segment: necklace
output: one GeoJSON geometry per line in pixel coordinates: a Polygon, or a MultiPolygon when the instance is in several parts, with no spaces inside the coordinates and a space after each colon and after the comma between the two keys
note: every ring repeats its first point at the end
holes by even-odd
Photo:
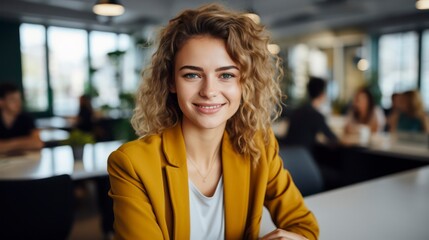
{"type": "Polygon", "coordinates": [[[215,153],[212,158],[209,164],[209,168],[207,173],[205,174],[207,175],[202,174],[197,165],[192,159],[187,156],[187,158],[195,168],[197,171],[197,172],[201,177],[203,182],[205,183],[212,170],[214,165],[214,161],[216,156],[217,151],[215,151],[215,153]]]}

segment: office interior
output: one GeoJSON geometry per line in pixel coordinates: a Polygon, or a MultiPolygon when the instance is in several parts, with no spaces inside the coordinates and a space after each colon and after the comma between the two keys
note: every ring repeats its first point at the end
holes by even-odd
{"type": "Polygon", "coordinates": [[[285,96],[282,114],[273,124],[273,130],[278,138],[280,154],[310,207],[314,206],[322,231],[320,239],[429,239],[429,229],[423,225],[429,221],[428,206],[422,203],[429,198],[429,131],[413,132],[392,132],[385,126],[379,131],[371,133],[362,130],[346,137],[344,130],[356,91],[364,85],[372,92],[376,104],[387,118],[392,105],[392,94],[415,90],[421,95],[427,123],[429,118],[429,5],[428,0],[269,0],[265,1],[245,0],[234,1],[176,0],[120,0],[125,12],[118,16],[101,16],[92,12],[96,1],[76,0],[3,0],[0,9],[0,83],[13,82],[22,92],[25,111],[33,116],[45,145],[42,151],[18,156],[0,155],[0,181],[39,179],[63,174],[71,176],[72,184],[70,210],[68,217],[72,220],[66,223],[65,239],[110,239],[112,235],[111,203],[107,195],[109,185],[106,170],[107,155],[122,143],[138,138],[130,124],[137,89],[141,80],[141,75],[155,49],[157,31],[180,11],[214,1],[235,10],[256,14],[271,34],[272,41],[269,47],[272,53],[282,58],[284,75],[280,86],[285,96]],[[326,80],[326,102],[320,110],[330,128],[342,142],[332,147],[323,136],[317,135],[317,143],[312,149],[304,151],[288,145],[286,140],[290,118],[295,110],[308,101],[306,86],[311,75],[326,80]],[[76,117],[79,111],[80,98],[84,95],[88,97],[97,120],[90,137],[76,129],[76,117]],[[406,230],[394,229],[400,224],[411,231],[412,238],[404,238],[406,230]],[[332,229],[342,218],[347,220],[342,230],[332,229]],[[351,227],[359,224],[367,228],[359,232],[351,227]],[[383,217],[392,219],[402,213],[403,219],[386,221],[383,217]],[[372,210],[374,216],[358,214],[372,210]],[[328,210],[339,211],[329,218],[328,210]],[[85,146],[76,151],[74,145],[85,146]],[[338,206],[330,206],[331,202],[338,202],[338,206]],[[417,220],[407,221],[415,215],[417,220]]]}

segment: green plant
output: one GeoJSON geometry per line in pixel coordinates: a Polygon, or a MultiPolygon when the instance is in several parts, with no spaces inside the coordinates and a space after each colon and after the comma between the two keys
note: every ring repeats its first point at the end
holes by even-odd
{"type": "Polygon", "coordinates": [[[95,140],[93,135],[89,133],[84,132],[80,130],[74,129],[76,130],[72,130],[69,136],[69,138],[63,141],[63,144],[73,146],[81,146],[85,144],[91,143],[95,143],[95,140]]]}

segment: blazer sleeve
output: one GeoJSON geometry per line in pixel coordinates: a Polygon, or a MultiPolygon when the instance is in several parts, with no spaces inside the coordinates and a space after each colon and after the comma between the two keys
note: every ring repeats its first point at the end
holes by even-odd
{"type": "Polygon", "coordinates": [[[278,154],[278,145],[273,133],[270,138],[270,144],[267,150],[266,155],[268,163],[268,180],[265,201],[265,205],[269,211],[274,222],[277,227],[282,229],[302,235],[309,239],[317,239],[319,234],[319,229],[316,218],[309,209],[305,205],[303,197],[295,185],[288,171],[283,168],[283,163],[278,154]]]}
{"type": "Polygon", "coordinates": [[[155,217],[149,197],[147,195],[144,185],[136,173],[129,157],[124,153],[119,150],[117,150],[110,155],[108,161],[108,170],[111,187],[109,195],[113,200],[113,206],[115,221],[114,220],[115,239],[163,239],[163,235],[155,217]]]}

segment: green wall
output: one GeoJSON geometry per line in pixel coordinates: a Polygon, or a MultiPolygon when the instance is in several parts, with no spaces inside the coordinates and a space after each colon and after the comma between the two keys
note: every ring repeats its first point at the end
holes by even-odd
{"type": "Polygon", "coordinates": [[[20,47],[19,28],[20,24],[18,22],[14,22],[2,20],[0,20],[0,71],[0,82],[13,82],[22,89],[22,77],[21,58],[20,47]]]}

